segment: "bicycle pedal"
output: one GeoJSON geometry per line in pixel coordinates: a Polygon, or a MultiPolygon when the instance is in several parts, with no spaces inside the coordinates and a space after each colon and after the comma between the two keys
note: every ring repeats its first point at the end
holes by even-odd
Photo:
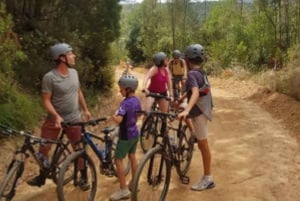
{"type": "Polygon", "coordinates": [[[189,184],[190,180],[188,176],[181,176],[181,180],[182,184],[189,184]]]}

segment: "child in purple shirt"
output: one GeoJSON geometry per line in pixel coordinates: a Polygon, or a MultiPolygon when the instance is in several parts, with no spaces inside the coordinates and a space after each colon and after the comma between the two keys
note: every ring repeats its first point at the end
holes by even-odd
{"type": "Polygon", "coordinates": [[[137,125],[137,119],[138,117],[136,111],[141,110],[141,104],[139,99],[135,95],[135,91],[138,86],[138,82],[137,78],[129,74],[125,74],[120,78],[118,83],[120,88],[120,92],[124,98],[120,105],[120,106],[115,115],[112,117],[115,122],[119,124],[119,138],[115,154],[115,161],[117,169],[118,178],[120,183],[120,190],[117,191],[110,196],[110,200],[119,200],[129,198],[131,193],[128,188],[126,184],[125,176],[124,172],[123,159],[128,155],[131,164],[132,174],[132,178],[135,173],[137,166],[137,161],[135,155],[136,150],[138,141],[139,133],[137,125]]]}

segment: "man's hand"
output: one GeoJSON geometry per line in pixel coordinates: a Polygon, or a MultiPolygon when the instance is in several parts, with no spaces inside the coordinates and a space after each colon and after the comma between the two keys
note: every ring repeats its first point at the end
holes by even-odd
{"type": "Polygon", "coordinates": [[[55,127],[58,128],[62,128],[61,125],[62,122],[64,121],[62,117],[58,115],[56,116],[55,117],[55,127]]]}
{"type": "Polygon", "coordinates": [[[88,110],[84,112],[84,116],[87,121],[92,119],[92,118],[91,114],[88,110]]]}
{"type": "Polygon", "coordinates": [[[185,119],[186,119],[187,115],[188,117],[189,111],[185,110],[183,111],[182,112],[178,114],[178,118],[182,118],[181,117],[185,119]]]}

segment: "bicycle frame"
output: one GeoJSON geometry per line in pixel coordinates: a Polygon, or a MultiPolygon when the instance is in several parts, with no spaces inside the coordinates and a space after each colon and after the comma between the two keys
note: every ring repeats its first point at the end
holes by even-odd
{"type": "MultiPolygon", "coordinates": [[[[155,136],[155,140],[154,145],[153,147],[158,146],[156,145],[161,146],[162,149],[165,154],[168,158],[172,166],[174,165],[179,175],[181,180],[183,184],[189,183],[189,178],[185,175],[186,171],[182,172],[180,168],[180,157],[181,147],[179,147],[175,148],[170,142],[170,137],[168,133],[169,129],[171,130],[175,130],[176,132],[176,137],[179,139],[181,135],[185,134],[181,132],[184,125],[183,126],[183,121],[182,117],[179,121],[179,122],[178,126],[174,127],[170,126],[167,124],[167,120],[172,121],[176,118],[176,114],[164,113],[157,111],[153,111],[148,113],[144,111],[139,111],[137,112],[155,116],[159,119],[161,120],[162,124],[159,134],[155,136]],[[163,138],[160,141],[159,138],[163,138]]],[[[183,136],[181,137],[185,137],[187,136],[183,136]]]]}
{"type": "Polygon", "coordinates": [[[24,168],[25,160],[31,155],[39,166],[41,170],[45,175],[46,177],[51,178],[56,182],[57,177],[56,177],[59,170],[59,166],[62,161],[66,158],[66,155],[62,155],[66,149],[69,155],[71,151],[68,148],[69,143],[64,141],[63,140],[63,134],[61,134],[59,140],[56,141],[33,136],[31,132],[15,130],[6,126],[0,124],[0,128],[4,129],[7,136],[19,135],[25,138],[24,139],[22,146],[15,151],[12,160],[11,160],[6,173],[3,178],[1,182],[0,191],[0,197],[6,197],[7,201],[13,198],[15,194],[17,181],[22,176],[24,168]],[[34,146],[36,144],[40,145],[47,144],[55,144],[57,145],[51,160],[49,168],[44,167],[44,164],[37,158],[36,153],[38,153],[34,146]],[[7,186],[10,179],[13,182],[11,186],[8,186],[8,193],[4,195],[4,191],[7,190],[7,186]],[[65,157],[60,162],[59,160],[61,156],[65,157]],[[12,179],[12,178],[16,172],[16,176],[12,179]]]}
{"type": "MultiPolygon", "coordinates": [[[[109,118],[104,117],[106,118],[100,118],[93,120],[92,120],[85,122],[68,123],[64,125],[67,126],[80,126],[81,128],[82,135],[83,151],[86,152],[86,148],[88,144],[89,145],[100,161],[101,164],[100,169],[100,173],[105,175],[107,176],[111,176],[116,175],[115,170],[114,172],[112,152],[111,151],[114,143],[112,138],[109,134],[116,128],[112,127],[111,128],[107,127],[100,132],[104,133],[104,137],[100,137],[88,131],[86,131],[85,127],[89,125],[95,126],[96,125],[100,122],[105,121],[109,118]],[[103,150],[101,146],[98,148],[96,144],[94,143],[93,138],[95,138],[99,140],[104,143],[104,147],[103,150]],[[101,151],[98,149],[100,148],[101,150],[101,151]],[[103,154],[104,151],[104,156],[103,154]]],[[[129,169],[127,167],[126,172],[129,172],[129,169]]]]}

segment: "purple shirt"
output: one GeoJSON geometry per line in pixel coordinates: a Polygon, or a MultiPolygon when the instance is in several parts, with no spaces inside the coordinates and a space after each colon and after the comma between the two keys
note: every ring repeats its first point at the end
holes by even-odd
{"type": "Polygon", "coordinates": [[[117,115],[119,115],[123,117],[123,121],[119,124],[120,128],[119,137],[121,140],[125,140],[132,139],[138,137],[139,134],[137,124],[137,115],[136,111],[142,110],[141,109],[141,105],[140,101],[137,97],[133,96],[126,98],[120,103],[120,106],[117,112],[117,115]]]}

